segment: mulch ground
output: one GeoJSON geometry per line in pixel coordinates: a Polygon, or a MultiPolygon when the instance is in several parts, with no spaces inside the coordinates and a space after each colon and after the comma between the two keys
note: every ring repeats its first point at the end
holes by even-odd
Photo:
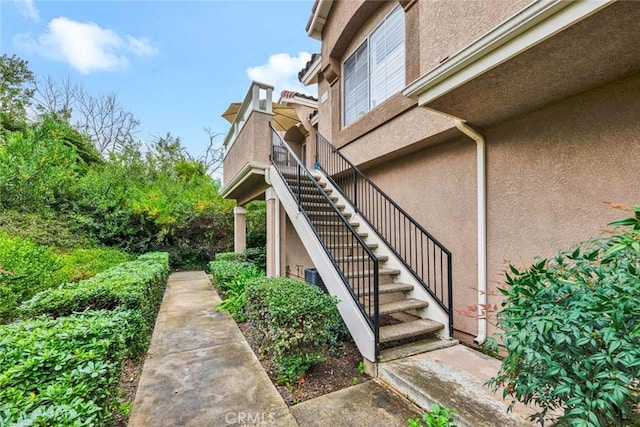
{"type": "Polygon", "coordinates": [[[249,344],[284,400],[289,406],[358,384],[370,380],[369,376],[360,373],[358,368],[362,358],[357,348],[353,342],[341,342],[335,354],[328,354],[325,362],[312,366],[309,371],[293,384],[278,385],[276,381],[275,367],[271,359],[261,354],[255,343],[252,324],[248,321],[239,325],[239,326],[249,344]]]}

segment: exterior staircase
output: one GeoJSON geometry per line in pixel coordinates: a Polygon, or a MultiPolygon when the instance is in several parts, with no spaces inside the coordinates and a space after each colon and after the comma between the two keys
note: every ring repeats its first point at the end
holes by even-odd
{"type": "Polygon", "coordinates": [[[354,209],[353,205],[322,172],[306,170],[274,130],[273,164],[271,176],[272,184],[278,195],[329,291],[345,303],[345,293],[339,294],[345,288],[351,299],[348,309],[341,303],[338,307],[356,343],[365,357],[373,361],[385,361],[456,344],[456,340],[451,340],[447,316],[431,314],[441,311],[426,292],[420,288],[411,275],[367,221],[354,209]],[[348,321],[358,314],[372,331],[363,338],[361,332],[362,322],[348,321]],[[361,342],[373,340],[373,347],[361,342]],[[331,268],[322,268],[328,264],[331,268]]]}

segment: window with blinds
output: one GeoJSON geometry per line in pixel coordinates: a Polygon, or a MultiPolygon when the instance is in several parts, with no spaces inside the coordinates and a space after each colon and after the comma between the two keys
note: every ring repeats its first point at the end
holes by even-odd
{"type": "Polygon", "coordinates": [[[347,125],[403,88],[405,84],[405,47],[404,14],[402,8],[396,7],[343,64],[343,122],[347,125]]]}

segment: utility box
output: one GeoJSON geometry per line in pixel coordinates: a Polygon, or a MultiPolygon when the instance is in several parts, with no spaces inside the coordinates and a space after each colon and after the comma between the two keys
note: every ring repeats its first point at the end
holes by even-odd
{"type": "Polygon", "coordinates": [[[317,269],[314,268],[304,269],[305,282],[315,286],[317,286],[325,292],[327,292],[326,288],[319,273],[318,273],[317,269]]]}

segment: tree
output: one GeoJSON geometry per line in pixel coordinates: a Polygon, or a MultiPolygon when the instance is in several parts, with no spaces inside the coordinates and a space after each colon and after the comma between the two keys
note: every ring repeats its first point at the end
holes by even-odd
{"type": "Polygon", "coordinates": [[[3,54],[0,58],[0,104],[1,108],[2,122],[24,122],[26,118],[26,110],[29,106],[34,92],[34,85],[35,81],[33,73],[29,70],[27,61],[21,59],[14,54],[10,58],[7,54],[3,54]]]}
{"type": "Polygon", "coordinates": [[[80,117],[77,127],[91,138],[96,149],[103,155],[118,151],[131,142],[140,123],[131,112],[124,109],[117,99],[116,94],[103,95],[96,97],[91,95],[83,89],[76,90],[77,111],[80,117]]]}
{"type": "Polygon", "coordinates": [[[216,172],[222,167],[224,158],[225,151],[223,146],[219,144],[216,144],[215,139],[219,136],[223,135],[223,133],[216,133],[206,126],[204,129],[208,136],[209,141],[204,154],[199,159],[201,163],[205,166],[207,174],[211,175],[216,172]]]}
{"type": "Polygon", "coordinates": [[[77,93],[80,89],[77,84],[72,82],[68,77],[60,83],[56,82],[50,75],[43,80],[36,83],[34,98],[36,109],[40,116],[48,115],[64,121],[70,123],[74,105],[76,102],[76,97],[77,93]]]}

